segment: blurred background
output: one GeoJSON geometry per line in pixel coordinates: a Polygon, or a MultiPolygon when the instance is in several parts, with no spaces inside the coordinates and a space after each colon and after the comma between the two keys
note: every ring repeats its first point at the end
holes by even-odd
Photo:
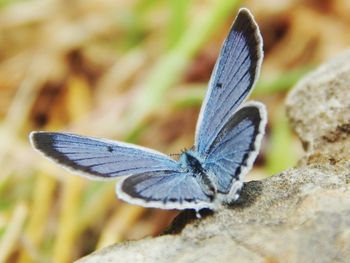
{"type": "Polygon", "coordinates": [[[157,1],[153,0],[71,0],[0,0],[0,236],[0,262],[69,262],[110,244],[159,234],[167,227],[177,212],[131,206],[116,199],[112,182],[93,182],[73,175],[43,158],[30,147],[27,134],[33,130],[68,131],[86,135],[127,141],[156,149],[171,155],[193,145],[194,130],[200,106],[206,91],[206,85],[221,46],[239,7],[245,6],[251,9],[260,27],[264,40],[265,58],[260,78],[252,97],[267,104],[269,115],[269,123],[262,149],[254,168],[246,180],[262,179],[295,165],[302,152],[302,147],[288,125],[283,104],[286,93],[299,79],[316,66],[350,46],[350,1],[346,0],[196,0],[192,1],[182,0],[157,1]]]}

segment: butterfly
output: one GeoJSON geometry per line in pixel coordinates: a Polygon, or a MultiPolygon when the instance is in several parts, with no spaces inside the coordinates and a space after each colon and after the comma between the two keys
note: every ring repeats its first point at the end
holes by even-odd
{"type": "Polygon", "coordinates": [[[181,153],[177,160],[157,151],[128,143],[82,136],[69,133],[34,131],[30,133],[30,141],[33,147],[50,159],[70,170],[90,179],[112,179],[123,176],[116,184],[116,193],[119,198],[132,204],[148,207],[167,209],[193,209],[197,212],[204,208],[215,210],[238,199],[244,177],[251,168],[258,154],[267,121],[267,112],[264,104],[257,102],[244,102],[251,92],[260,72],[263,57],[262,40],[258,26],[249,10],[242,7],[238,13],[227,37],[224,42],[212,74],[206,96],[201,108],[196,128],[194,147],[181,153]]]}

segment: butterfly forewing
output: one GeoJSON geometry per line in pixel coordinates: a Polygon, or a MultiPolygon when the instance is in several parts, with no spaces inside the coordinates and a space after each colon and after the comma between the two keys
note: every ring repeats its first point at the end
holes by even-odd
{"type": "Polygon", "coordinates": [[[247,9],[241,9],[234,22],[228,36],[225,40],[221,51],[210,80],[206,98],[202,106],[199,119],[197,124],[195,142],[196,150],[204,156],[222,128],[228,121],[243,101],[249,95],[259,73],[263,55],[262,46],[262,41],[258,27],[251,14],[247,9]]]}
{"type": "Polygon", "coordinates": [[[107,140],[93,138],[66,133],[44,132],[33,132],[31,135],[31,141],[33,146],[47,157],[59,163],[65,167],[81,173],[93,179],[106,179],[120,176],[138,174],[154,171],[162,171],[166,170],[175,171],[179,169],[178,163],[167,156],[161,153],[142,147],[130,144],[107,140]]]}

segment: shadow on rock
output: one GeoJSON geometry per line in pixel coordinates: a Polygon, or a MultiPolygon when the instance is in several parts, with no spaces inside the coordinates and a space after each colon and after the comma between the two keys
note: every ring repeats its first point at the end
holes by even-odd
{"type": "MultiPolygon", "coordinates": [[[[189,209],[182,212],[173,220],[172,224],[167,228],[163,234],[177,234],[181,232],[186,225],[191,223],[197,220],[201,220],[206,217],[213,215],[215,212],[209,209],[202,209],[199,211],[200,219],[197,215],[196,211],[192,209],[189,209]]],[[[244,185],[240,193],[240,196],[238,200],[231,204],[226,205],[224,209],[230,209],[243,208],[251,206],[257,199],[262,193],[263,183],[259,181],[252,181],[245,184],[244,185]]]]}
{"type": "Polygon", "coordinates": [[[245,183],[242,188],[238,200],[237,200],[230,204],[227,204],[226,207],[230,209],[234,209],[238,207],[243,208],[248,207],[254,204],[258,198],[262,193],[263,185],[262,181],[252,181],[245,183]]]}
{"type": "Polygon", "coordinates": [[[188,209],[183,211],[177,216],[175,218],[169,227],[165,230],[163,234],[177,234],[181,232],[186,225],[191,223],[195,221],[196,220],[200,220],[206,217],[210,216],[214,213],[212,210],[208,209],[201,209],[199,212],[200,217],[198,217],[196,211],[192,209],[188,209]]]}

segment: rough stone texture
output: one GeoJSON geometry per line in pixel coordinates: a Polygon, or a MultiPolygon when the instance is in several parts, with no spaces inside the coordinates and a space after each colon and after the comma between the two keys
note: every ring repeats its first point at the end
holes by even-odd
{"type": "Polygon", "coordinates": [[[295,88],[291,91],[286,100],[287,112],[291,122],[300,139],[303,143],[305,149],[309,152],[318,152],[334,154],[341,156],[348,157],[348,150],[344,153],[341,151],[349,149],[350,143],[349,137],[350,131],[350,50],[349,50],[312,72],[297,84],[295,88]],[[348,146],[344,148],[344,143],[348,146]]]}
{"type": "Polygon", "coordinates": [[[196,220],[192,212],[184,212],[176,219],[168,233],[159,237],[124,243],[108,247],[78,261],[82,263],[105,262],[268,262],[308,262],[350,262],[350,162],[349,158],[350,144],[350,51],[316,70],[299,83],[289,95],[287,101],[288,113],[295,129],[306,147],[307,155],[299,166],[264,180],[246,183],[238,203],[215,213],[209,213],[204,218],[196,220]]]}
{"type": "Polygon", "coordinates": [[[262,181],[255,181],[247,183],[241,197],[239,204],[213,214],[199,220],[195,220],[184,228],[180,234],[169,235],[116,245],[109,247],[82,259],[79,263],[116,262],[287,262],[350,262],[350,167],[348,163],[335,166],[331,164],[311,165],[291,170],[262,181]]]}

